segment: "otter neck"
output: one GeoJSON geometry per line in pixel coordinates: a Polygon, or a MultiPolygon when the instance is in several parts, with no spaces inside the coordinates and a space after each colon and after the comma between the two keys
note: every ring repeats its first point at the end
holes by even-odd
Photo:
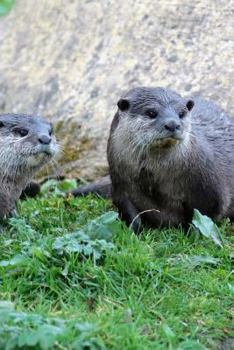
{"type": "Polygon", "coordinates": [[[22,188],[27,185],[28,180],[33,176],[32,172],[28,171],[26,173],[24,168],[24,172],[20,170],[20,168],[16,170],[11,172],[10,171],[7,175],[4,171],[2,172],[0,172],[0,187],[10,193],[11,192],[17,192],[17,189],[19,188],[23,189],[22,188]]]}

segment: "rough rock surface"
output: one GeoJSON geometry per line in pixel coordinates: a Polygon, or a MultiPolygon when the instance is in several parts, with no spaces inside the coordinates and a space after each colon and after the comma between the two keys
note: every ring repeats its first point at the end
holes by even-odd
{"type": "Polygon", "coordinates": [[[90,179],[106,171],[106,158],[105,151],[110,122],[116,109],[116,102],[123,91],[137,85],[168,86],[183,94],[199,93],[214,100],[232,113],[234,109],[233,95],[234,91],[234,64],[233,1],[225,0],[187,0],[182,2],[178,0],[131,0],[127,1],[101,0],[97,1],[87,0],[79,1],[55,0],[45,1],[19,0],[9,15],[0,19],[0,51],[1,55],[0,74],[0,112],[16,112],[37,113],[49,117],[56,125],[57,132],[65,150],[60,161],[60,172],[68,172],[70,176],[82,176],[90,179]]]}

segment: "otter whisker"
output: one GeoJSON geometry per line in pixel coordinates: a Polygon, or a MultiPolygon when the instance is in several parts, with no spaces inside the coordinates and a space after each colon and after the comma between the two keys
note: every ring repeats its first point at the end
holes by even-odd
{"type": "Polygon", "coordinates": [[[59,165],[58,167],[58,162],[54,159],[52,159],[49,164],[52,166],[54,173],[56,178],[59,178],[60,175],[58,169],[59,165]]]}
{"type": "Polygon", "coordinates": [[[156,209],[152,208],[154,209],[150,209],[142,211],[136,215],[130,224],[129,228],[132,229],[133,227],[133,225],[138,218],[142,215],[149,212],[155,212],[160,213],[160,211],[156,209]]]}

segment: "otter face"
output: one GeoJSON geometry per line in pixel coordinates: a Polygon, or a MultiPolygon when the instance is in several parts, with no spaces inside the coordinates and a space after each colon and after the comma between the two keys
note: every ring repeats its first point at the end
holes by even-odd
{"type": "Polygon", "coordinates": [[[39,117],[24,115],[5,114],[0,116],[0,173],[7,177],[8,175],[12,177],[16,176],[18,174],[30,173],[30,175],[37,171],[51,159],[58,152],[58,148],[51,124],[39,117]]]}
{"type": "Polygon", "coordinates": [[[118,104],[120,118],[119,127],[125,128],[129,138],[135,147],[140,146],[138,147],[167,148],[183,141],[189,133],[190,129],[190,124],[189,113],[193,107],[194,104],[192,100],[185,100],[180,96],[174,92],[167,89],[159,88],[149,88],[141,87],[130,90],[125,97],[119,100],[118,104]]]}

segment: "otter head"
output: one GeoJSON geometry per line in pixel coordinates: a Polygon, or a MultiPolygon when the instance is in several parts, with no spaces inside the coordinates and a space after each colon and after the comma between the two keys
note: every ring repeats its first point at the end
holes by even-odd
{"type": "Polygon", "coordinates": [[[0,115],[0,183],[6,183],[8,184],[16,182],[18,184],[27,182],[41,167],[50,161],[57,152],[58,148],[51,124],[42,118],[28,115],[2,114],[4,115],[0,115]]]}
{"type": "Polygon", "coordinates": [[[129,140],[134,148],[149,149],[168,148],[182,142],[188,137],[190,129],[190,122],[189,113],[193,107],[194,103],[192,100],[186,100],[176,93],[168,89],[160,88],[155,88],[139,87],[131,90],[122,98],[117,103],[120,117],[119,128],[125,129],[129,140]]]}

